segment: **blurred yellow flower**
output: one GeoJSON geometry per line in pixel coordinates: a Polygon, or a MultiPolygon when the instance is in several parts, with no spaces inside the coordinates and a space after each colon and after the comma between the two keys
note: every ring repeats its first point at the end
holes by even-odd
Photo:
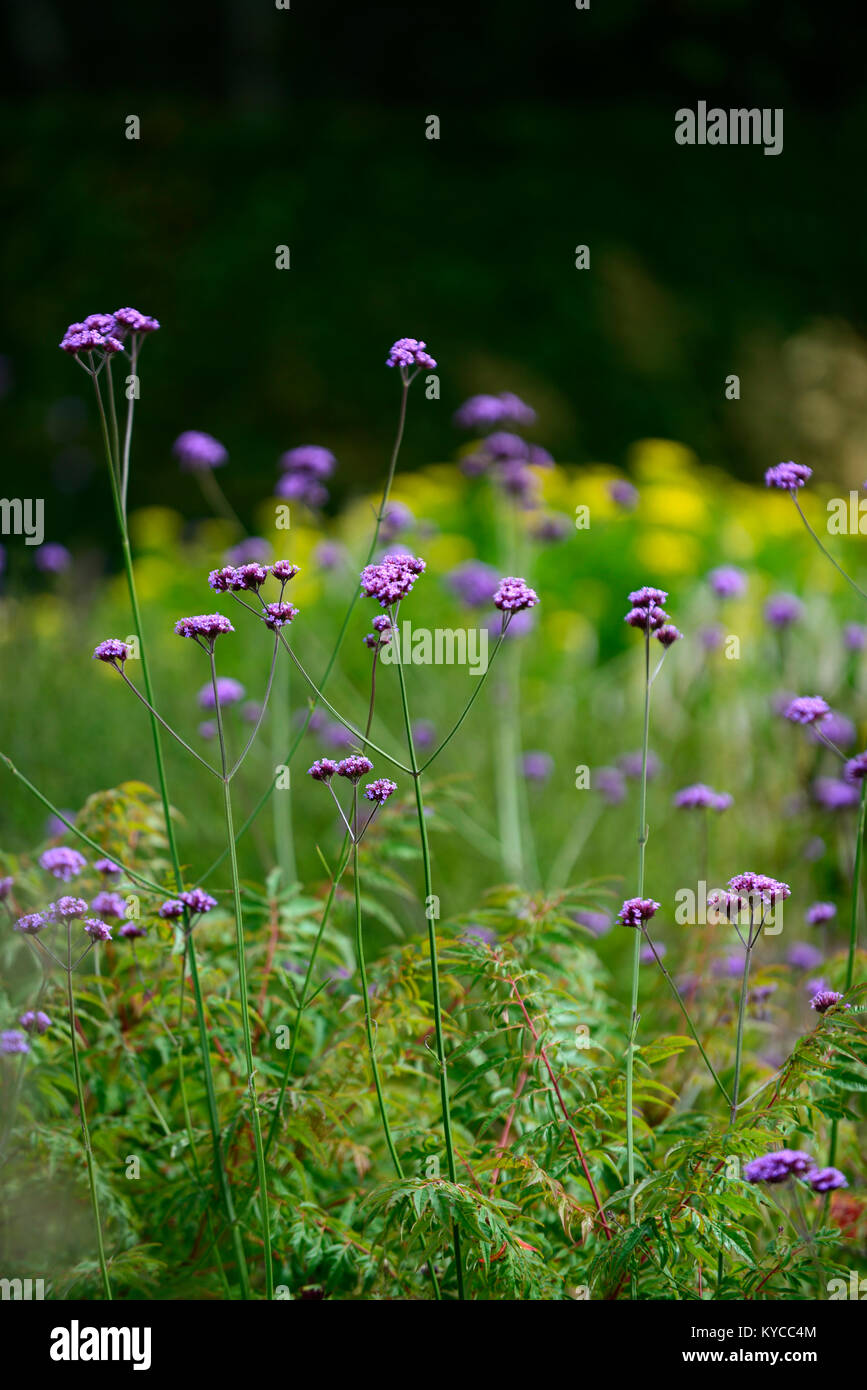
{"type": "Polygon", "coordinates": [[[685,446],[674,441],[662,439],[648,439],[635,442],[630,451],[630,459],[632,470],[641,481],[651,481],[655,479],[665,479],[671,475],[694,469],[698,461],[696,455],[685,446]]]}

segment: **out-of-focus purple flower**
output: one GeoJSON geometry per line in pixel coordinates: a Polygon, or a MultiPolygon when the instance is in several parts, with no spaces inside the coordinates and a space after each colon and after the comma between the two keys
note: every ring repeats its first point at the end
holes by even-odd
{"type": "Polygon", "coordinates": [[[461,934],[460,939],[469,944],[477,943],[486,947],[492,947],[497,940],[497,933],[493,928],[480,924],[472,924],[464,929],[461,934]]]}
{"type": "Polygon", "coordinates": [[[729,794],[717,792],[705,784],[699,783],[687,787],[677,792],[674,797],[673,804],[679,808],[694,808],[714,810],[720,812],[729,808],[732,804],[732,798],[729,794]]]}
{"type": "Polygon", "coordinates": [[[557,542],[562,540],[571,533],[573,526],[571,518],[561,513],[547,513],[536,521],[531,528],[531,532],[535,540],[542,542],[557,542]]]}
{"type": "Polygon", "coordinates": [[[776,992],[778,987],[776,983],[767,983],[769,984],[755,986],[750,990],[749,995],[750,1001],[756,1004],[763,1004],[776,992]]]}
{"type": "Polygon", "coordinates": [[[542,751],[532,750],[523,755],[522,766],[523,775],[530,781],[542,783],[546,782],[552,774],[554,767],[554,761],[551,755],[542,751]]]}
{"type": "Polygon", "coordinates": [[[619,804],[626,798],[626,783],[623,774],[619,769],[611,767],[600,767],[594,774],[596,788],[607,802],[612,805],[619,804]]]}
{"type": "Polygon", "coordinates": [[[8,1055],[29,1053],[30,1046],[25,1034],[18,1030],[5,1030],[0,1035],[0,1053],[8,1055]]]}
{"type": "MultiPolygon", "coordinates": [[[[713,976],[733,979],[742,977],[744,963],[743,955],[730,954],[714,959],[711,965],[711,972],[713,976]]],[[[709,904],[711,903],[712,893],[709,897],[709,904]]]]}
{"type": "Polygon", "coordinates": [[[648,944],[641,947],[640,952],[640,962],[646,964],[652,964],[658,959],[662,959],[666,954],[667,948],[665,943],[654,943],[653,948],[648,944]]]}
{"type": "Polygon", "coordinates": [[[789,964],[796,969],[809,970],[815,969],[823,963],[823,953],[809,942],[797,942],[792,945],[787,952],[786,959],[789,964]]]}
{"type": "Polygon", "coordinates": [[[118,877],[122,875],[123,869],[112,860],[108,858],[102,858],[94,862],[93,868],[96,872],[106,877],[118,877]]]}
{"type": "Polygon", "coordinates": [[[858,804],[859,796],[857,788],[844,780],[827,777],[820,777],[815,780],[812,786],[812,791],[815,801],[826,810],[832,811],[848,809],[858,804]]]}
{"type": "Polygon", "coordinates": [[[96,918],[88,917],[83,919],[83,927],[85,932],[95,941],[110,941],[112,937],[110,928],[106,923],[96,918]]]}
{"type": "Polygon", "coordinates": [[[588,930],[596,937],[600,937],[606,934],[612,928],[612,920],[610,915],[603,911],[588,909],[578,909],[572,915],[574,921],[588,930]]]}
{"type": "Polygon", "coordinates": [[[815,1168],[814,1160],[804,1151],[784,1149],[755,1158],[744,1166],[744,1176],[748,1182],[765,1182],[773,1184],[785,1181],[791,1176],[803,1176],[815,1168]]]}
{"type": "Polygon", "coordinates": [[[14,883],[14,876],[5,876],[0,879],[0,901],[4,901],[8,898],[14,883]]]}
{"type": "Polygon", "coordinates": [[[299,502],[314,510],[324,507],[328,500],[328,490],[323,484],[307,473],[287,471],[278,480],[275,486],[275,495],[291,502],[299,502]]]}
{"type": "Polygon", "coordinates": [[[666,648],[671,646],[677,641],[682,639],[683,635],[677,627],[669,623],[667,623],[656,629],[654,634],[657,640],[666,648]]]}
{"type": "Polygon", "coordinates": [[[195,430],[189,430],[182,433],[175,441],[172,451],[185,471],[205,471],[224,466],[228,460],[228,453],[224,445],[210,434],[195,430]]]}
{"type": "Polygon", "coordinates": [[[382,520],[380,530],[380,540],[385,545],[389,545],[404,532],[410,530],[415,524],[415,518],[410,508],[400,501],[391,501],[388,505],[382,520]]]}
{"type": "Polygon", "coordinates": [[[459,565],[448,574],[447,583],[460,600],[468,607],[482,607],[491,604],[494,591],[499,581],[498,570],[478,560],[469,560],[459,565]]]}
{"type": "Polygon", "coordinates": [[[513,613],[536,606],[540,601],[535,591],[521,578],[511,576],[501,579],[498,587],[493,596],[494,606],[506,613],[513,613]]]}
{"type": "Polygon", "coordinates": [[[92,910],[101,917],[122,918],[126,912],[126,904],[124,898],[116,892],[101,891],[93,899],[91,905],[92,910]]]}
{"type": "Polygon", "coordinates": [[[386,555],[381,562],[369,565],[362,571],[360,579],[362,590],[366,596],[375,598],[384,609],[397,603],[412,591],[416,580],[424,571],[426,566],[424,561],[411,555],[395,553],[386,555]]]}
{"type": "Polygon", "coordinates": [[[867,750],[848,760],[844,769],[844,776],[847,782],[851,784],[862,781],[867,775],[867,750]]]}
{"type": "Polygon", "coordinates": [[[607,489],[609,498],[617,505],[626,510],[633,510],[637,505],[639,498],[639,492],[628,480],[618,479],[609,483],[607,489]]]}
{"type": "Polygon", "coordinates": [[[217,636],[235,632],[234,628],[229,619],[218,613],[182,618],[175,623],[174,630],[177,635],[195,640],[200,645],[212,648],[217,636]]]}
{"type": "Polygon", "coordinates": [[[621,924],[638,928],[642,923],[651,919],[659,908],[660,904],[649,898],[635,898],[625,900],[618,914],[618,920],[621,924]]]}
{"type": "Polygon", "coordinates": [[[849,651],[863,651],[867,645],[867,626],[854,623],[847,623],[844,628],[844,644],[849,651]]]}
{"type": "Polygon", "coordinates": [[[19,1023],[24,1030],[29,1033],[35,1032],[42,1036],[52,1024],[50,1017],[43,1011],[28,1010],[20,1016],[19,1023]]]}
{"type": "MultiPolygon", "coordinates": [[[[642,776],[643,764],[643,755],[641,750],[622,754],[618,759],[618,766],[627,778],[637,780],[642,776]]],[[[660,767],[660,760],[652,750],[648,750],[646,762],[646,774],[649,781],[658,775],[660,767]]]]}
{"type": "Polygon", "coordinates": [[[298,446],[283,453],[279,460],[279,467],[286,472],[290,472],[321,480],[328,478],[335,470],[337,463],[335,455],[325,447],[316,445],[298,446]]]}
{"type": "Polygon", "coordinates": [[[164,902],[158,910],[158,916],[164,920],[176,920],[181,918],[184,913],[184,903],[179,899],[171,899],[164,902]]]}
{"type": "Polygon", "coordinates": [[[332,571],[339,568],[347,562],[347,553],[344,547],[336,541],[328,540],[323,540],[314,548],[313,555],[314,567],[326,571],[332,571]]]}
{"type": "Polygon", "coordinates": [[[115,311],[112,316],[117,326],[116,330],[120,337],[120,330],[124,329],[136,333],[150,333],[156,331],[160,328],[160,323],[156,318],[142,313],[134,308],[124,307],[115,311]]]}
{"type": "Polygon", "coordinates": [[[338,751],[344,749],[352,747],[356,742],[355,736],[342,724],[336,721],[330,721],[323,726],[321,733],[322,741],[328,746],[338,751]]]}
{"type": "Polygon", "coordinates": [[[14,925],[13,930],[20,932],[26,935],[35,935],[49,924],[44,913],[30,913],[20,917],[14,925]]]}
{"type": "Polygon", "coordinates": [[[815,1191],[824,1193],[829,1191],[848,1187],[848,1183],[843,1173],[835,1167],[826,1167],[821,1169],[817,1168],[810,1172],[806,1179],[811,1188],[815,1191]]]}
{"type": "Polygon", "coordinates": [[[812,724],[826,719],[831,712],[830,708],[827,703],[822,697],[814,696],[800,696],[792,699],[783,712],[785,718],[790,721],[801,724],[812,724]]]}
{"type": "Polygon", "coordinates": [[[708,651],[718,650],[723,644],[726,635],[724,629],[717,625],[702,628],[699,633],[699,639],[704,649],[708,651]]]}
{"type": "Polygon", "coordinates": [[[199,887],[181,893],[180,898],[192,915],[198,915],[209,912],[217,906],[217,900],[199,887]]]}
{"type": "Polygon", "coordinates": [[[336,774],[355,783],[359,782],[360,778],[373,770],[373,763],[365,755],[351,755],[337,763],[336,774]]]}
{"type": "Polygon", "coordinates": [[[816,902],[809,907],[806,913],[806,920],[809,925],[821,925],[833,919],[837,913],[836,904],[825,902],[816,902]]]}
{"type": "Polygon", "coordinates": [[[815,1011],[823,1014],[835,1007],[843,997],[843,994],[829,989],[825,989],[818,992],[810,999],[810,1007],[815,1011]]]}
{"type": "Polygon", "coordinates": [[[457,428],[482,431],[505,427],[530,427],[536,422],[536,412],[515,394],[505,392],[497,395],[482,394],[471,397],[460,406],[453,418],[457,428]]]}
{"type": "Polygon", "coordinates": [[[386,778],[379,778],[365,786],[363,793],[364,798],[381,806],[397,791],[397,784],[386,778]]]}
{"type": "Polygon", "coordinates": [[[401,338],[392,345],[385,363],[390,367],[400,367],[402,375],[410,368],[414,366],[421,368],[432,369],[436,368],[437,363],[426,350],[426,342],[411,338],[401,338]]]}
{"type": "Polygon", "coordinates": [[[764,615],[766,620],[770,625],[779,629],[784,629],[801,619],[803,612],[803,605],[799,599],[793,595],[787,594],[778,594],[769,598],[764,607],[764,615]]]}
{"type": "Polygon", "coordinates": [[[785,490],[794,491],[802,487],[812,475],[812,469],[805,465],[795,463],[790,461],[781,463],[768,469],[765,474],[766,486],[785,490]]]}
{"type": "Polygon", "coordinates": [[[826,981],[821,977],[815,977],[805,982],[804,986],[805,992],[812,998],[815,994],[824,990],[828,987],[826,981]]]}
{"type": "Polygon", "coordinates": [[[308,775],[316,781],[327,782],[338,772],[338,764],[330,758],[322,758],[316,760],[308,770],[308,775]]]}
{"type": "MultiPolygon", "coordinates": [[[[245,693],[245,687],[238,681],[230,677],[223,676],[217,678],[217,692],[221,707],[229,706],[243,700],[245,693]]],[[[209,682],[200,689],[197,699],[200,707],[206,709],[214,709],[216,702],[213,683],[209,682]]]]}
{"type": "Polygon", "coordinates": [[[145,928],[132,921],[127,921],[120,926],[117,933],[119,937],[126,939],[134,939],[146,936],[147,932],[145,928]]]}
{"type": "Polygon", "coordinates": [[[814,742],[821,743],[827,740],[841,748],[850,747],[855,741],[856,732],[854,723],[841,713],[833,710],[821,721],[821,729],[812,728],[809,735],[814,742]]]}
{"type": "Polygon", "coordinates": [[[61,544],[50,542],[36,548],[33,555],[35,565],[41,572],[56,574],[61,573],[69,567],[72,557],[68,549],[61,544]]]}
{"type": "Polygon", "coordinates": [[[265,564],[269,562],[272,551],[271,544],[263,537],[249,537],[226,550],[224,558],[226,565],[231,568],[252,562],[265,564]]]}
{"type": "Polygon", "coordinates": [[[423,750],[432,746],[435,740],[436,732],[434,724],[430,720],[420,719],[413,723],[412,728],[414,744],[417,750],[423,750]]]}
{"type": "Polygon", "coordinates": [[[708,573],[708,581],[713,592],[720,598],[733,598],[742,596],[745,592],[747,583],[744,571],[737,567],[726,565],[715,568],[708,573]]]}
{"type": "Polygon", "coordinates": [[[280,601],[267,604],[261,616],[263,621],[268,628],[275,632],[292,622],[299,612],[299,608],[288,602],[280,601]]]}
{"type": "Polygon", "coordinates": [[[200,737],[206,741],[210,741],[217,737],[219,731],[216,721],[212,720],[204,720],[199,723],[197,730],[200,737]]]}
{"type": "Polygon", "coordinates": [[[44,851],[39,860],[40,866],[56,878],[67,883],[80,874],[86,867],[86,859],[77,851],[67,847],[56,847],[44,851]]]}
{"type": "Polygon", "coordinates": [[[526,636],[534,630],[536,615],[532,608],[511,614],[503,634],[503,619],[495,616],[485,622],[485,626],[491,638],[498,639],[502,636],[507,640],[526,636]]]}

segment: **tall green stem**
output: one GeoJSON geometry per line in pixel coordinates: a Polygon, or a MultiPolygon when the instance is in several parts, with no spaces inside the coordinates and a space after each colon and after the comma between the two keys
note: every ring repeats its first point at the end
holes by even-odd
{"type": "MultiPolygon", "coordinates": [[[[409,758],[412,769],[423,864],[425,891],[425,911],[428,927],[436,1048],[439,1070],[443,1126],[449,1177],[452,1184],[458,1183],[451,1124],[447,1061],[444,1042],[436,934],[437,913],[433,892],[430,852],[420,774],[413,737],[402,657],[398,644],[395,663],[397,667],[409,758]]],[[[452,1230],[458,1297],[463,1301],[464,1289],[460,1235],[457,1225],[453,1221],[452,1230]]]]}
{"type": "Polygon", "coordinates": [[[79,1108],[82,1135],[86,1156],[91,1203],[96,1233],[99,1265],[102,1277],[104,1295],[107,1300],[112,1301],[112,1292],[106,1263],[95,1175],[95,1167],[87,1118],[86,1107],[79,1059],[72,973],[71,925],[67,924],[67,997],[74,1075],[79,1108]]]}
{"type": "Polygon", "coordinates": [[[239,872],[235,841],[227,755],[215,661],[212,642],[209,658],[223,776],[224,811],[231,872],[236,930],[236,950],[239,979],[239,990],[247,1084],[251,1111],[258,1180],[260,1213],[265,1259],[266,1297],[270,1302],[274,1294],[274,1282],[265,1157],[256,1087],[250,1023],[242,906],[239,872]]]}
{"type": "MultiPolygon", "coordinates": [[[[633,944],[629,1028],[626,1062],[626,1125],[627,1147],[627,1180],[630,1187],[635,1183],[633,1089],[635,1042],[639,1018],[638,1012],[640,961],[642,933],[635,930],[633,944]]],[[[638,897],[644,897],[645,859],[647,836],[646,806],[651,687],[650,666],[650,632],[647,628],[644,635],[645,645],[645,688],[638,846],[638,897]]],[[[629,1205],[630,1223],[635,1221],[635,1198],[630,1194],[629,1205]]]]}
{"type": "Polygon", "coordinates": [[[853,982],[855,957],[857,948],[861,870],[865,825],[865,813],[867,813],[867,777],[862,783],[854,861],[851,900],[850,936],[845,983],[845,989],[849,991],[853,982]]]}
{"type": "Polygon", "coordinates": [[[734,1124],[737,1117],[737,1112],[742,1056],[742,1047],[752,950],[753,946],[752,927],[751,923],[747,947],[746,947],[739,1002],[736,1042],[734,1076],[732,1088],[730,1123],[734,1124]]]}

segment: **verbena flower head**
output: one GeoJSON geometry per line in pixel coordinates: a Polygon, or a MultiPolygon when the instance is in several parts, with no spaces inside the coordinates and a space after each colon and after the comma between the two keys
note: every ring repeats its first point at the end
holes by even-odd
{"type": "Polygon", "coordinates": [[[728,809],[732,803],[731,795],[719,793],[705,784],[697,783],[682,789],[675,794],[673,804],[679,808],[715,810],[719,812],[728,809]]]}
{"type": "Polygon", "coordinates": [[[656,943],[652,946],[648,944],[641,947],[639,954],[641,963],[646,964],[652,964],[657,960],[663,958],[666,954],[667,948],[665,943],[656,943]]]}
{"type": "Polygon", "coordinates": [[[594,783],[596,788],[610,805],[620,804],[626,797],[626,782],[622,772],[619,768],[602,767],[595,771],[594,783]]]}
{"type": "Polygon", "coordinates": [[[320,758],[315,761],[308,770],[308,775],[316,781],[327,782],[338,772],[338,763],[328,758],[320,758]]]}
{"type": "Polygon", "coordinates": [[[867,775],[867,750],[848,760],[844,769],[844,776],[847,781],[851,783],[862,781],[867,775]]]}
{"type": "Polygon", "coordinates": [[[42,1011],[29,1010],[20,1016],[19,1023],[25,1031],[31,1033],[35,1032],[42,1036],[52,1024],[50,1017],[42,1011]]]}
{"type": "Polygon", "coordinates": [[[845,780],[827,777],[822,777],[815,780],[812,787],[813,796],[817,803],[827,811],[836,811],[850,809],[859,803],[859,793],[856,787],[845,780]]]}
{"type": "Polygon", "coordinates": [[[93,658],[109,664],[115,665],[120,661],[121,667],[129,657],[131,649],[126,643],[118,639],[107,639],[97,645],[93,653],[93,658]]]}
{"type": "Polygon", "coordinates": [[[8,897],[11,890],[14,885],[14,876],[5,876],[0,879],[0,901],[5,901],[8,897]]]}
{"type": "Polygon", "coordinates": [[[132,921],[127,921],[120,926],[117,933],[119,937],[126,939],[134,939],[146,936],[147,932],[145,928],[132,921]]]}
{"type": "Polygon", "coordinates": [[[498,587],[493,596],[494,605],[503,612],[509,614],[532,608],[540,602],[537,593],[527,585],[524,579],[512,576],[508,576],[501,579],[498,587]]]}
{"type": "Polygon", "coordinates": [[[106,877],[117,877],[122,875],[123,871],[121,867],[116,864],[110,858],[102,858],[94,862],[94,868],[96,872],[106,877]]]}
{"type": "Polygon", "coordinates": [[[123,343],[114,331],[101,331],[92,325],[98,322],[109,329],[116,330],[112,316],[100,315],[91,315],[86,321],[69,324],[59,345],[62,350],[72,355],[95,351],[111,356],[123,350],[123,343]]]}
{"type": "Polygon", "coordinates": [[[806,912],[806,920],[809,925],[821,925],[833,919],[836,915],[837,909],[834,904],[825,902],[818,902],[811,905],[806,912]]]}
{"type": "Polygon", "coordinates": [[[453,417],[455,426],[463,429],[484,431],[506,426],[529,427],[536,422],[536,412],[516,395],[508,391],[495,395],[482,394],[471,397],[461,405],[453,417]]]}
{"type": "Polygon", "coordinates": [[[83,920],[84,931],[95,941],[109,941],[112,939],[110,927],[104,922],[96,918],[88,917],[83,920]]]}
{"type": "Polygon", "coordinates": [[[200,737],[207,741],[215,739],[218,735],[218,727],[216,721],[212,720],[204,720],[198,724],[197,731],[200,737]]]}
{"type": "Polygon", "coordinates": [[[27,935],[34,935],[45,928],[48,924],[48,920],[45,913],[34,913],[26,914],[18,919],[13,928],[14,930],[27,935]]]}
{"type": "Polygon", "coordinates": [[[657,640],[666,648],[672,645],[677,641],[682,639],[683,635],[677,627],[670,623],[666,623],[656,629],[654,634],[657,640]]]}
{"type": "Polygon", "coordinates": [[[744,1166],[744,1176],[748,1182],[763,1182],[774,1184],[783,1182],[792,1176],[801,1177],[815,1169],[814,1160],[804,1151],[784,1149],[753,1159],[744,1166]]]}
{"type": "Polygon", "coordinates": [[[807,970],[814,970],[822,964],[824,958],[822,952],[810,942],[795,942],[787,952],[786,959],[789,964],[796,969],[807,970]]]}
{"type": "Polygon", "coordinates": [[[41,867],[63,882],[68,882],[80,874],[86,867],[86,862],[83,856],[77,851],[67,847],[55,847],[47,850],[40,856],[39,863],[41,867]]]}
{"type": "Polygon", "coordinates": [[[811,729],[810,736],[814,742],[820,743],[828,741],[840,748],[850,747],[855,742],[856,732],[854,723],[845,716],[832,709],[829,714],[821,723],[821,729],[815,728],[811,729]]]}
{"type": "Polygon", "coordinates": [[[606,934],[611,929],[612,921],[609,914],[600,910],[588,909],[578,909],[572,915],[574,921],[589,930],[594,936],[599,937],[606,934]]]}
{"type": "Polygon", "coordinates": [[[235,571],[235,586],[239,591],[256,592],[267,579],[269,568],[256,562],[250,562],[237,567],[235,571]]]}
{"type": "Polygon", "coordinates": [[[217,900],[200,888],[197,888],[180,893],[180,899],[193,916],[209,912],[217,906],[217,900]]]}
{"type": "MultiPolygon", "coordinates": [[[[640,749],[622,754],[618,759],[618,766],[627,778],[639,779],[642,775],[645,764],[644,754],[640,749]]],[[[652,750],[648,749],[646,757],[646,774],[649,781],[658,775],[660,768],[660,760],[652,750]]]]}
{"type": "Polygon", "coordinates": [[[72,559],[70,551],[64,546],[58,543],[48,542],[36,548],[33,556],[36,567],[45,574],[61,574],[70,566],[72,559]]]}
{"type": "Polygon", "coordinates": [[[27,1054],[30,1050],[30,1046],[25,1034],[18,1030],[5,1030],[0,1035],[0,1053],[9,1055],[20,1054],[27,1054]]]}
{"type": "Polygon", "coordinates": [[[49,905],[45,914],[48,921],[55,922],[69,920],[84,917],[88,910],[88,904],[84,899],[65,895],[49,905]]]}
{"type": "Polygon", "coordinates": [[[299,608],[288,602],[280,601],[267,604],[261,616],[266,626],[273,631],[277,631],[292,622],[299,612],[299,608]]]}
{"type": "Polygon", "coordinates": [[[368,800],[382,806],[397,789],[397,784],[386,778],[380,778],[366,785],[362,795],[368,800]]]}
{"type": "Polygon", "coordinates": [[[195,640],[200,645],[212,650],[217,636],[235,632],[235,629],[229,619],[218,613],[181,618],[175,623],[174,630],[177,635],[195,640]]]}
{"type": "Polygon", "coordinates": [[[643,608],[660,607],[664,605],[668,598],[668,592],[652,586],[645,586],[628,594],[628,600],[633,607],[643,608]]]}
{"type": "Polygon", "coordinates": [[[392,345],[385,363],[390,367],[398,366],[403,373],[413,366],[429,369],[436,369],[437,363],[426,350],[426,342],[411,338],[401,338],[392,345]]]}
{"type": "Polygon", "coordinates": [[[785,490],[794,491],[804,486],[812,474],[812,469],[805,465],[795,463],[790,461],[780,463],[768,469],[765,474],[766,486],[785,490]]]}
{"type": "Polygon", "coordinates": [[[734,566],[719,566],[708,573],[708,581],[713,592],[720,598],[729,598],[740,597],[746,591],[746,576],[743,570],[734,566]]]}
{"type": "Polygon", "coordinates": [[[853,623],[847,623],[844,628],[844,644],[849,651],[863,651],[867,645],[867,629],[864,625],[853,623]]]}
{"type": "Polygon", "coordinates": [[[629,626],[651,632],[661,629],[665,624],[667,616],[664,610],[654,605],[644,607],[634,606],[625,615],[624,620],[629,626]]]}
{"type": "Polygon", "coordinates": [[[810,1007],[815,1011],[823,1014],[836,1006],[843,997],[843,994],[829,989],[825,989],[817,992],[810,1000],[810,1007]]]}
{"type": "Polygon", "coordinates": [[[225,465],[228,460],[228,453],[223,444],[210,434],[196,430],[190,430],[182,433],[175,441],[172,452],[185,471],[207,471],[225,465]]]}
{"type": "Polygon", "coordinates": [[[136,333],[149,333],[159,330],[160,324],[156,318],[142,313],[134,308],[126,307],[114,311],[113,318],[115,322],[118,336],[122,336],[121,329],[136,333]]]}
{"type": "Polygon", "coordinates": [[[482,607],[491,603],[491,597],[499,581],[498,571],[491,566],[477,560],[469,560],[459,565],[448,574],[446,582],[463,604],[469,607],[482,607]]]}
{"type": "Polygon", "coordinates": [[[361,572],[360,581],[362,590],[366,596],[375,598],[384,609],[396,604],[412,591],[416,580],[427,566],[423,560],[408,554],[393,553],[385,556],[382,561],[369,565],[361,572]]]}
{"type": "MultiPolygon", "coordinates": [[[[222,676],[217,679],[217,693],[221,707],[226,707],[240,702],[245,696],[245,688],[240,682],[230,677],[222,676]]],[[[216,702],[213,683],[209,682],[200,689],[197,699],[200,707],[206,709],[215,709],[216,702]]]]}
{"type": "Polygon", "coordinates": [[[766,875],[750,871],[731,877],[728,887],[732,898],[757,898],[768,904],[787,899],[791,893],[790,885],[766,875]]]}
{"type": "Polygon", "coordinates": [[[639,927],[645,922],[651,920],[661,905],[657,902],[648,898],[634,898],[624,901],[616,919],[622,924],[634,927],[639,927]]]}
{"type": "Polygon", "coordinates": [[[522,773],[530,781],[544,783],[549,779],[554,769],[554,761],[551,755],[546,752],[538,750],[531,750],[524,755],[522,761],[522,773]]]}
{"type": "Polygon", "coordinates": [[[236,566],[228,565],[211,571],[208,577],[208,584],[214,591],[220,593],[234,591],[235,585],[236,566]]]}
{"type": "Polygon", "coordinates": [[[339,762],[336,769],[337,775],[356,783],[365,775],[373,770],[373,763],[365,755],[350,755],[339,762]]]}
{"type": "Polygon", "coordinates": [[[779,629],[784,629],[800,619],[803,612],[803,605],[797,597],[787,594],[778,594],[768,599],[764,608],[764,613],[766,620],[770,625],[779,629]]]}
{"type": "Polygon", "coordinates": [[[279,459],[279,467],[285,471],[306,475],[311,478],[324,479],[332,474],[337,464],[336,456],[329,449],[316,445],[303,445],[284,452],[279,459]]]}
{"type": "Polygon", "coordinates": [[[831,712],[829,705],[822,697],[814,696],[799,696],[790,701],[783,712],[786,719],[792,722],[806,725],[811,724],[827,719],[831,712]]]}
{"type": "Polygon", "coordinates": [[[290,501],[300,502],[313,510],[323,507],[328,500],[328,490],[310,474],[301,472],[287,471],[280,477],[275,486],[275,495],[290,501]]]}
{"type": "Polygon", "coordinates": [[[814,1191],[822,1193],[848,1187],[848,1183],[843,1173],[835,1167],[826,1167],[821,1169],[817,1168],[808,1174],[806,1179],[809,1185],[814,1191]]]}
{"type": "Polygon", "coordinates": [[[616,479],[608,484],[607,490],[609,498],[617,505],[626,510],[634,509],[639,499],[639,491],[626,479],[616,479]]]}
{"type": "Polygon", "coordinates": [[[124,898],[116,892],[101,891],[93,899],[91,905],[92,911],[102,917],[116,918],[121,919],[126,913],[126,904],[124,898]]]}
{"type": "Polygon", "coordinates": [[[300,571],[299,566],[285,560],[277,560],[270,568],[272,575],[283,583],[287,582],[294,578],[300,571]]]}
{"type": "Polygon", "coordinates": [[[168,920],[176,920],[182,917],[184,913],[184,903],[179,899],[171,899],[165,901],[158,910],[158,915],[161,919],[168,920]]]}

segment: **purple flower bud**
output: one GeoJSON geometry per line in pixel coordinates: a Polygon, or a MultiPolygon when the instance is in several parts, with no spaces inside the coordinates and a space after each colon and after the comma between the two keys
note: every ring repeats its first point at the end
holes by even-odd
{"type": "Polygon", "coordinates": [[[338,772],[338,764],[329,758],[322,758],[316,760],[308,770],[308,775],[316,781],[327,782],[338,772]]]}
{"type": "Polygon", "coordinates": [[[50,1017],[42,1011],[27,1010],[19,1019],[19,1023],[25,1031],[30,1033],[35,1032],[42,1036],[52,1024],[50,1017]]]}
{"type": "Polygon", "coordinates": [[[802,487],[812,475],[812,469],[807,466],[791,462],[784,462],[768,469],[765,474],[766,486],[785,490],[794,491],[802,487]]]}
{"type": "Polygon", "coordinates": [[[150,333],[156,331],[161,327],[159,321],[152,317],[141,313],[134,308],[127,307],[116,310],[112,316],[119,329],[125,329],[134,332],[150,333]]]}
{"type": "Polygon", "coordinates": [[[537,605],[540,601],[535,591],[521,578],[510,576],[501,579],[498,587],[493,596],[494,605],[503,612],[512,613],[531,608],[537,605]]]}
{"type": "Polygon", "coordinates": [[[229,619],[218,613],[183,618],[177,621],[173,629],[177,635],[195,640],[202,638],[212,646],[217,636],[234,632],[234,628],[229,619]]]}
{"type": "Polygon", "coordinates": [[[427,353],[425,342],[410,338],[403,338],[396,341],[391,348],[385,364],[390,367],[398,366],[403,373],[413,366],[430,369],[436,368],[437,362],[427,353]]]}
{"type": "Polygon", "coordinates": [[[676,626],[669,624],[664,624],[656,630],[655,635],[660,644],[667,648],[677,641],[682,639],[683,635],[676,626]]]}

